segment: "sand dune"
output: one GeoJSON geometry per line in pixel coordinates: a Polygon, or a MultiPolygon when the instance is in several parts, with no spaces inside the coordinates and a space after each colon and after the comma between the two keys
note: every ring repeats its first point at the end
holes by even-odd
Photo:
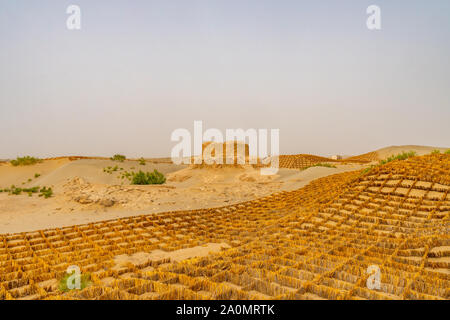
{"type": "Polygon", "coordinates": [[[431,153],[434,150],[439,150],[442,154],[450,148],[436,147],[427,146],[409,145],[404,145],[402,146],[392,146],[380,149],[376,151],[380,159],[385,159],[392,155],[395,155],[403,152],[407,152],[412,151],[416,152],[419,156],[431,153]]]}
{"type": "MultiPolygon", "coordinates": [[[[143,167],[136,161],[115,162],[103,159],[78,159],[59,158],[52,160],[48,160],[32,166],[14,167],[7,163],[0,164],[0,188],[6,188],[13,184],[19,187],[46,186],[54,188],[54,197],[47,199],[25,195],[13,196],[0,192],[0,233],[10,233],[65,226],[114,218],[176,210],[211,208],[234,204],[256,199],[281,191],[289,191],[304,187],[313,180],[337,173],[363,169],[365,164],[333,162],[337,168],[313,167],[302,170],[281,168],[275,176],[261,176],[259,170],[249,165],[223,168],[216,167],[176,165],[166,162],[149,162],[143,167]],[[129,171],[152,171],[155,168],[167,176],[166,184],[159,186],[131,186],[128,180],[120,178],[122,172],[129,171]],[[119,170],[110,174],[103,172],[104,168],[117,166],[119,170]],[[33,177],[36,173],[41,175],[37,178],[33,177]]],[[[381,149],[374,152],[380,158],[406,151],[414,150],[419,154],[429,153],[436,148],[420,146],[394,146],[381,149]]],[[[440,147],[441,152],[447,150],[440,147]]]]}
{"type": "Polygon", "coordinates": [[[219,207],[260,198],[275,192],[293,190],[304,186],[313,180],[331,174],[359,169],[359,165],[340,165],[336,168],[313,167],[302,171],[290,169],[280,169],[278,174],[273,176],[261,176],[259,170],[249,165],[223,168],[186,166],[163,163],[151,163],[141,166],[134,161],[126,161],[122,163],[99,159],[84,159],[71,161],[67,159],[45,160],[43,163],[27,167],[13,167],[9,165],[0,166],[3,173],[0,177],[0,189],[14,184],[25,187],[36,186],[48,186],[54,188],[54,197],[46,199],[26,195],[12,196],[4,193],[0,194],[0,233],[7,233],[66,226],[83,223],[147,213],[154,213],[167,211],[219,207]],[[135,170],[151,171],[156,169],[166,174],[167,180],[165,185],[142,186],[132,186],[127,179],[119,179],[122,172],[135,170]],[[124,169],[109,174],[102,171],[106,167],[117,166],[124,169]],[[42,173],[40,177],[34,179],[34,172],[42,173]],[[29,178],[33,178],[31,182],[27,182],[29,178]],[[21,181],[27,181],[22,186],[21,181]]]}
{"type": "MultiPolygon", "coordinates": [[[[0,268],[2,273],[0,298],[11,299],[300,299],[449,299],[450,241],[449,229],[450,205],[450,157],[442,154],[416,157],[379,166],[366,173],[356,171],[327,176],[310,182],[307,186],[290,192],[281,192],[256,200],[215,209],[189,210],[143,215],[60,228],[0,236],[0,254],[8,259],[0,268]],[[92,285],[82,290],[59,292],[57,285],[68,266],[74,264],[92,275],[92,285]],[[379,288],[368,286],[372,267],[381,271],[379,288]]],[[[283,171],[273,182],[289,181],[294,171],[283,171]]],[[[317,175],[317,170],[330,168],[311,168],[303,172],[302,179],[317,175]]],[[[247,171],[242,167],[225,180],[234,181],[247,171]]],[[[199,175],[198,182],[205,171],[183,170],[183,175],[199,175]]],[[[223,181],[223,173],[210,172],[216,181],[223,181]]],[[[135,186],[109,186],[131,188],[135,186]]]]}
{"type": "Polygon", "coordinates": [[[438,150],[443,153],[450,149],[450,148],[436,147],[429,146],[407,145],[403,145],[401,146],[391,146],[380,149],[363,154],[346,158],[341,162],[360,162],[362,163],[377,162],[381,160],[384,160],[390,156],[400,154],[400,153],[414,151],[419,156],[429,154],[434,150],[438,150]]]}
{"type": "Polygon", "coordinates": [[[17,186],[28,186],[38,181],[34,178],[36,173],[42,175],[40,176],[45,176],[50,174],[59,168],[71,163],[67,158],[66,159],[50,160],[30,166],[19,166],[15,167],[7,163],[0,163],[0,188],[4,188],[9,187],[13,184],[17,186]],[[32,179],[34,181],[32,183],[28,183],[28,179],[32,179]],[[25,182],[25,184],[21,183],[25,182]]]}

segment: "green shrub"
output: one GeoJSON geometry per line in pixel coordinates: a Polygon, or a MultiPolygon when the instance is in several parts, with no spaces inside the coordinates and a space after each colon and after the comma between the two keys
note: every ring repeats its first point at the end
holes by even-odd
{"type": "Polygon", "coordinates": [[[336,168],[336,166],[334,165],[332,165],[328,163],[318,163],[311,166],[314,167],[325,167],[332,168],[336,168]]]}
{"type": "Polygon", "coordinates": [[[39,188],[37,185],[36,187],[29,188],[25,188],[21,190],[24,192],[31,193],[35,193],[39,192],[39,188]]]}
{"type": "Polygon", "coordinates": [[[139,160],[139,164],[142,165],[146,165],[146,162],[144,158],[142,156],[139,160]]]}
{"type": "Polygon", "coordinates": [[[126,156],[118,154],[114,155],[112,158],[111,156],[111,160],[115,161],[122,162],[125,160],[126,160],[126,156]]]}
{"type": "Polygon", "coordinates": [[[450,154],[450,149],[446,151],[445,154],[450,154]]]}
{"type": "Polygon", "coordinates": [[[415,151],[411,151],[409,152],[404,152],[400,154],[394,155],[392,155],[385,160],[381,160],[379,164],[382,165],[391,162],[395,160],[405,160],[409,158],[417,155],[415,151]]]}
{"type": "Polygon", "coordinates": [[[52,188],[42,187],[44,188],[41,188],[39,192],[40,192],[39,197],[43,197],[42,196],[47,199],[48,198],[49,198],[53,195],[53,191],[52,188]]]}
{"type": "Polygon", "coordinates": [[[132,170],[132,172],[124,171],[118,178],[122,179],[126,179],[125,178],[129,180],[130,182],[135,174],[132,170]]]}
{"type": "Polygon", "coordinates": [[[137,173],[133,173],[131,181],[133,185],[144,185],[157,184],[161,184],[165,183],[166,179],[164,175],[155,169],[153,172],[149,172],[145,173],[141,170],[137,173]]]}
{"type": "Polygon", "coordinates": [[[370,165],[372,166],[366,168],[362,170],[361,175],[364,175],[369,173],[375,166],[374,165],[370,165]]]}
{"type": "Polygon", "coordinates": [[[119,170],[119,168],[117,165],[113,167],[109,166],[103,169],[103,171],[109,174],[113,174],[111,173],[115,172],[119,170]]]}
{"type": "Polygon", "coordinates": [[[17,159],[15,160],[11,160],[10,164],[11,163],[14,166],[19,166],[34,165],[34,164],[42,162],[42,160],[38,158],[27,156],[23,157],[17,157],[17,159]]]}
{"type": "Polygon", "coordinates": [[[383,165],[387,163],[391,162],[395,160],[405,160],[409,158],[417,155],[415,151],[411,151],[409,152],[404,152],[400,154],[394,155],[392,155],[385,160],[381,160],[378,165],[373,165],[362,170],[361,175],[363,175],[367,174],[374,168],[378,166],[383,165]]]}
{"type": "Polygon", "coordinates": [[[50,198],[53,194],[52,188],[49,188],[45,187],[41,188],[38,186],[33,187],[29,188],[18,188],[13,185],[9,188],[1,190],[3,191],[1,192],[7,192],[11,195],[19,195],[23,193],[27,193],[30,196],[35,193],[36,193],[40,192],[39,197],[50,198]]]}
{"type": "Polygon", "coordinates": [[[37,173],[35,173],[34,177],[37,178],[41,176],[41,174],[37,173]]]}
{"type": "Polygon", "coordinates": [[[432,151],[431,154],[440,154],[441,153],[440,150],[436,149],[432,151]]]}

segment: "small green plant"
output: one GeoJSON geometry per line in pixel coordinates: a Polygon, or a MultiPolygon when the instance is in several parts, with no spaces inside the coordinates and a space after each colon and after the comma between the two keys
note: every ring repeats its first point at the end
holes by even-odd
{"type": "Polygon", "coordinates": [[[118,154],[117,154],[112,157],[111,158],[112,161],[124,162],[125,159],[126,161],[126,156],[118,154]]]}
{"type": "Polygon", "coordinates": [[[445,154],[450,155],[450,149],[446,151],[445,154]]]}
{"type": "Polygon", "coordinates": [[[17,159],[15,160],[11,160],[10,163],[14,166],[20,166],[33,165],[42,162],[42,160],[38,158],[27,156],[23,157],[17,157],[17,159]]]}
{"type": "Polygon", "coordinates": [[[41,176],[41,174],[37,173],[35,173],[34,178],[37,178],[41,176]]]}
{"type": "Polygon", "coordinates": [[[436,149],[432,151],[431,154],[440,154],[441,153],[440,150],[436,149]]]}
{"type": "Polygon", "coordinates": [[[391,162],[395,160],[405,160],[409,158],[417,155],[415,151],[411,151],[409,152],[404,152],[400,154],[394,155],[392,155],[385,160],[381,160],[379,164],[382,165],[391,162]]]}
{"type": "Polygon", "coordinates": [[[53,191],[52,188],[48,188],[44,186],[45,187],[41,188],[39,192],[40,192],[39,197],[49,198],[53,195],[53,191]]]}
{"type": "MultiPolygon", "coordinates": [[[[67,292],[72,290],[68,288],[67,283],[69,279],[73,274],[64,273],[66,274],[61,278],[59,282],[58,289],[63,292],[67,292]]],[[[81,290],[91,285],[91,277],[89,273],[85,273],[87,274],[81,274],[80,277],[80,288],[81,290]]]]}
{"type": "Polygon", "coordinates": [[[113,174],[111,173],[115,172],[119,170],[119,168],[117,165],[113,167],[109,166],[103,169],[103,171],[109,174],[113,174]]]}
{"type": "Polygon", "coordinates": [[[374,168],[387,163],[391,162],[395,160],[399,160],[400,161],[405,160],[411,157],[416,156],[416,152],[415,151],[411,151],[409,152],[404,152],[400,154],[389,156],[386,160],[382,160],[376,165],[370,165],[372,166],[366,168],[361,171],[361,175],[364,175],[369,173],[374,168]]]}
{"type": "Polygon", "coordinates": [[[369,173],[375,166],[374,165],[370,165],[372,166],[366,168],[362,170],[361,175],[364,175],[369,173]]]}
{"type": "Polygon", "coordinates": [[[161,184],[165,183],[166,179],[164,175],[155,169],[153,172],[149,172],[145,173],[141,170],[137,173],[133,173],[131,181],[133,185],[144,185],[157,184],[161,184]]]}
{"type": "Polygon", "coordinates": [[[132,172],[124,171],[118,178],[122,179],[126,179],[125,178],[129,180],[130,182],[135,174],[132,170],[132,172]]]}
{"type": "Polygon", "coordinates": [[[24,191],[29,193],[32,192],[30,193],[35,193],[39,192],[39,187],[37,186],[34,187],[25,189],[23,189],[24,191]]]}
{"type": "Polygon", "coordinates": [[[142,156],[139,160],[139,164],[142,165],[146,165],[146,162],[144,158],[142,156]]]}
{"type": "Polygon", "coordinates": [[[30,194],[39,192],[39,187],[25,188],[18,188],[13,185],[9,188],[1,190],[4,192],[8,192],[11,195],[20,195],[22,192],[30,194]]]}

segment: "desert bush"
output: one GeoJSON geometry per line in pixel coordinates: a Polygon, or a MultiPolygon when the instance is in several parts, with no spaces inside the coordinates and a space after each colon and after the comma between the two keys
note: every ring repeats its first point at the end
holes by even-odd
{"type": "Polygon", "coordinates": [[[133,171],[129,172],[128,171],[124,171],[119,178],[123,179],[127,178],[125,179],[128,179],[130,182],[135,174],[133,171]]]}
{"type": "Polygon", "coordinates": [[[432,151],[431,154],[440,154],[441,153],[440,150],[436,149],[432,151]]]}
{"type": "Polygon", "coordinates": [[[20,195],[22,192],[30,194],[39,192],[39,187],[25,188],[18,188],[13,185],[9,188],[1,190],[4,192],[8,192],[11,195],[20,195]]]}
{"type": "Polygon", "coordinates": [[[37,185],[36,187],[28,188],[23,189],[24,192],[28,192],[35,193],[39,192],[39,188],[37,185]]]}
{"type": "Polygon", "coordinates": [[[41,188],[39,192],[40,192],[39,197],[43,197],[42,196],[47,199],[48,198],[50,198],[53,194],[53,192],[52,188],[48,188],[44,186],[45,187],[41,188]]]}
{"type": "Polygon", "coordinates": [[[109,158],[114,161],[123,162],[125,159],[126,161],[126,156],[118,154],[114,155],[113,157],[109,158]]]}
{"type": "Polygon", "coordinates": [[[19,188],[14,185],[13,185],[9,188],[3,189],[2,192],[7,192],[11,195],[19,195],[23,193],[27,193],[30,196],[35,193],[40,193],[39,197],[49,198],[53,195],[53,191],[52,188],[48,187],[43,187],[41,188],[38,186],[33,187],[29,188],[19,188]]]}
{"type": "Polygon", "coordinates": [[[41,176],[41,174],[37,173],[35,173],[34,177],[37,178],[41,176]]]}
{"type": "Polygon", "coordinates": [[[446,151],[445,154],[450,154],[450,149],[446,151]]]}
{"type": "Polygon", "coordinates": [[[372,166],[366,168],[361,171],[361,175],[364,175],[369,173],[374,168],[378,166],[383,165],[387,163],[391,162],[395,160],[405,160],[411,157],[416,156],[416,152],[415,151],[411,151],[409,152],[404,152],[400,154],[396,155],[392,155],[385,160],[381,160],[378,164],[379,165],[370,165],[372,166]]]}
{"type": "Polygon", "coordinates": [[[110,174],[119,170],[119,168],[117,165],[113,167],[109,166],[103,169],[104,172],[110,174]]]}
{"type": "Polygon", "coordinates": [[[153,172],[149,172],[145,173],[141,170],[137,173],[133,173],[131,181],[133,185],[144,185],[157,184],[161,184],[165,183],[166,179],[164,175],[155,169],[153,172]]]}
{"type": "Polygon", "coordinates": [[[381,160],[380,163],[382,165],[391,162],[395,160],[405,160],[409,158],[417,155],[415,151],[411,151],[409,152],[404,152],[400,154],[394,155],[392,155],[385,160],[381,160]]]}
{"type": "Polygon", "coordinates": [[[17,159],[15,160],[11,160],[10,163],[14,166],[19,166],[34,165],[34,164],[42,162],[42,160],[38,158],[27,156],[23,157],[17,157],[17,159]]]}
{"type": "Polygon", "coordinates": [[[369,173],[375,166],[374,165],[370,165],[372,166],[366,168],[362,170],[361,175],[364,175],[369,173]]]}
{"type": "Polygon", "coordinates": [[[145,159],[143,157],[139,159],[139,164],[141,165],[145,165],[146,163],[145,159]]]}

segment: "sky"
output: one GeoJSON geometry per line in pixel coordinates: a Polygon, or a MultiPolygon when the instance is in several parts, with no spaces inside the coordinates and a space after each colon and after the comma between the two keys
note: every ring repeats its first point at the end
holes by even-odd
{"type": "Polygon", "coordinates": [[[267,0],[162,0],[158,1],[80,0],[63,1],[59,0],[0,0],[0,159],[26,155],[45,157],[71,155],[109,156],[119,153],[132,157],[167,157],[176,143],[169,140],[173,131],[181,127],[193,131],[194,120],[202,120],[204,128],[233,129],[237,128],[280,129],[280,150],[282,154],[308,153],[327,156],[334,154],[358,154],[393,145],[411,144],[450,147],[450,1],[372,0],[271,1],[267,0]],[[381,30],[369,30],[366,25],[368,6],[374,4],[381,8],[381,30]],[[81,30],[67,30],[68,5],[78,5],[81,10],[81,30]]]}

